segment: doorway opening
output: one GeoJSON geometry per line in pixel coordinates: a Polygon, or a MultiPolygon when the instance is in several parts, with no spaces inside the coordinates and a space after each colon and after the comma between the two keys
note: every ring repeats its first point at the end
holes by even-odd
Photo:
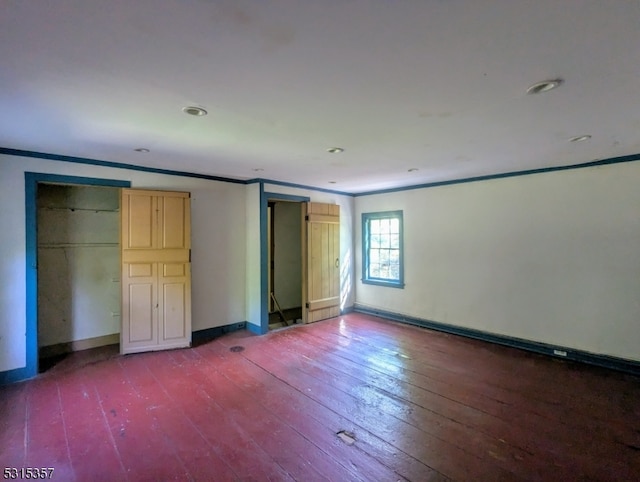
{"type": "Polygon", "coordinates": [[[267,216],[268,260],[268,292],[269,330],[275,329],[302,323],[303,290],[302,277],[302,233],[304,210],[304,205],[298,201],[269,199],[267,216]]]}
{"type": "Polygon", "coordinates": [[[111,346],[119,341],[120,317],[119,214],[119,188],[131,186],[129,181],[90,178],[26,172],[25,178],[26,270],[26,365],[19,375],[21,379],[36,376],[40,365],[44,368],[69,352],[101,346],[111,346]],[[109,284],[103,296],[98,285],[105,282],[109,284]],[[111,227],[115,218],[115,242],[111,227]],[[114,291],[116,302],[113,309],[111,303],[114,291]],[[111,222],[104,221],[111,216],[111,222]]]}

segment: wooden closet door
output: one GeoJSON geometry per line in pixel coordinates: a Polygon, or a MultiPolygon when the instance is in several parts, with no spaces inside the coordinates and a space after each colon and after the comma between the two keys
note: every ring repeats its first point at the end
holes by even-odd
{"type": "Polygon", "coordinates": [[[304,321],[308,323],[334,317],[340,315],[340,242],[340,214],[338,205],[308,202],[307,206],[306,223],[306,267],[307,275],[305,280],[307,300],[304,316],[304,321]]]}
{"type": "Polygon", "coordinates": [[[121,353],[129,353],[158,350],[190,346],[191,338],[190,230],[190,193],[124,189],[122,193],[121,205],[122,227],[121,233],[122,259],[122,312],[121,353]]]}

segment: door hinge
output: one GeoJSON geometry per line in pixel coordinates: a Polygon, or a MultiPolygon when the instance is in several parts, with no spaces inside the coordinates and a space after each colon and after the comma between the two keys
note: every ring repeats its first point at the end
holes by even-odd
{"type": "Polygon", "coordinates": [[[306,303],[305,304],[306,309],[309,309],[310,308],[310,304],[308,302],[306,303]]]}
{"type": "Polygon", "coordinates": [[[307,215],[305,215],[305,221],[309,221],[309,216],[307,215]]]}

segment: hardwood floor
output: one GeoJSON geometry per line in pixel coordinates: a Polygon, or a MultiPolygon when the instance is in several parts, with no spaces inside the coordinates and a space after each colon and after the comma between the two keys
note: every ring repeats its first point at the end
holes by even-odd
{"type": "Polygon", "coordinates": [[[121,356],[113,346],[76,353],[34,380],[0,388],[0,467],[54,467],[53,480],[299,480],[364,481],[431,480],[489,481],[504,480],[638,480],[640,476],[640,379],[632,376],[356,314],[278,331],[259,337],[246,332],[235,332],[191,349],[121,356]]]}

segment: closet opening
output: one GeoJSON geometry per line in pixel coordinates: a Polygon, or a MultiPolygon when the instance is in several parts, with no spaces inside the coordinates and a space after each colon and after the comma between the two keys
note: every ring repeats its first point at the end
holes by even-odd
{"type": "Polygon", "coordinates": [[[119,348],[121,317],[120,248],[120,187],[38,182],[36,187],[37,311],[37,364],[39,372],[43,372],[64,360],[70,353],[100,347],[105,348],[90,351],[90,357],[107,357],[117,355],[119,348]]]}

